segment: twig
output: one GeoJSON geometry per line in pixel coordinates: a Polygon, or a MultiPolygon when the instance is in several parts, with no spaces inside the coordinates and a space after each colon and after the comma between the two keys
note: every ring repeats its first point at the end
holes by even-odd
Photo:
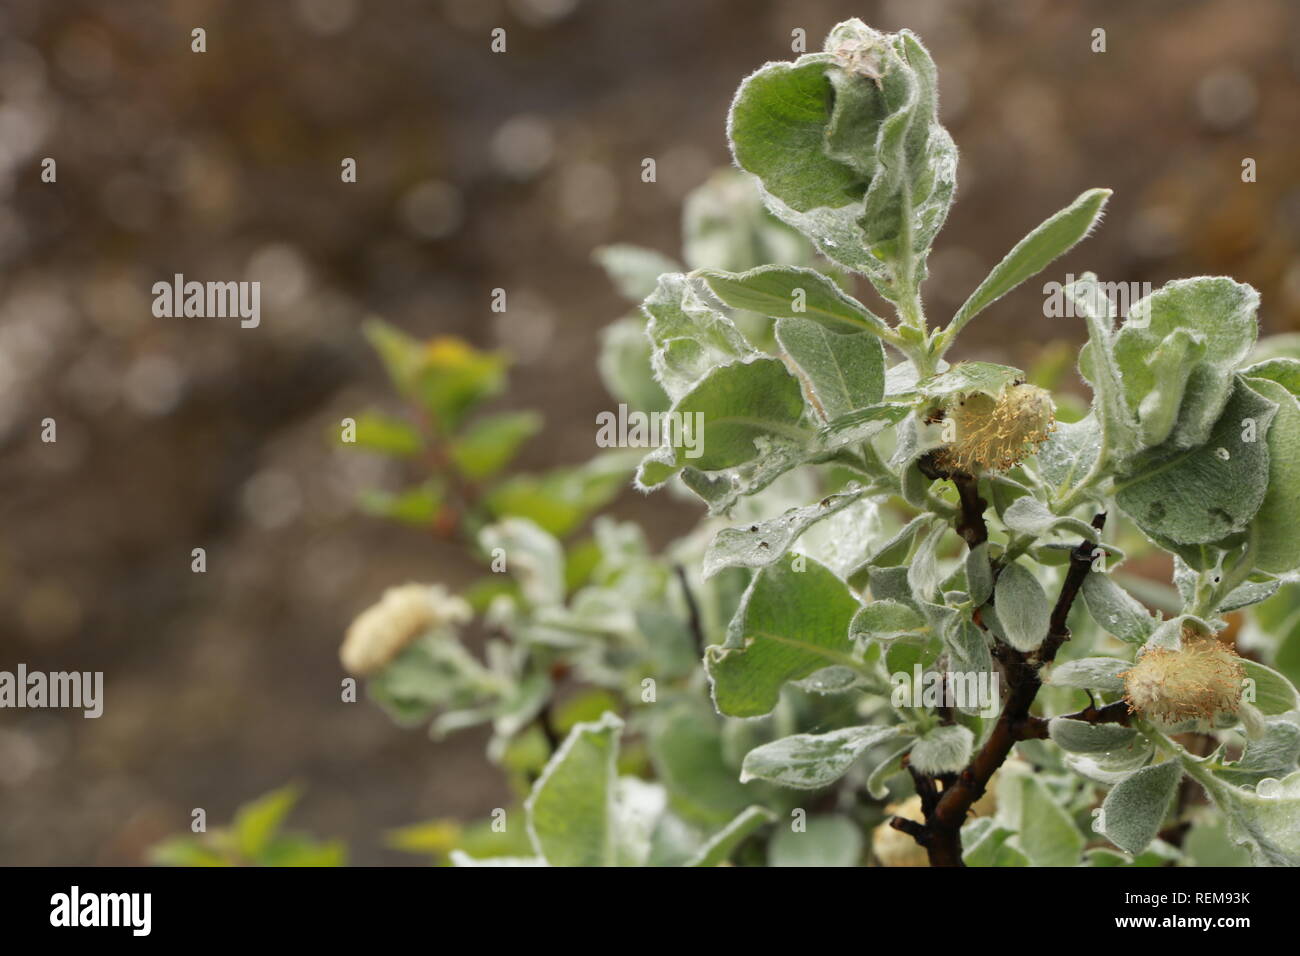
{"type": "MultiPolygon", "coordinates": [[[[1096,724],[1114,723],[1127,726],[1130,718],[1130,711],[1127,701],[1121,700],[1099,708],[1091,706],[1072,714],[1062,715],[1062,718],[1096,724]]],[[[1050,723],[1048,719],[1030,716],[1020,728],[1020,739],[1045,739],[1049,737],[1048,728],[1050,723]]]]}
{"type": "Polygon", "coordinates": [[[693,635],[698,653],[704,654],[706,647],[706,639],[704,635],[699,609],[689,583],[685,569],[681,564],[676,564],[674,568],[687,606],[689,626],[693,635]]]}
{"type": "MultiPolygon", "coordinates": [[[[951,784],[947,784],[925,819],[923,838],[913,834],[919,844],[926,848],[931,866],[963,866],[960,831],[974,803],[983,796],[990,780],[1018,741],[1046,735],[1046,721],[1029,714],[1042,682],[1040,668],[1051,661],[1070,635],[1066,620],[1091,565],[1093,543],[1085,539],[1071,554],[1070,566],[1050,618],[1048,634],[1036,652],[1025,653],[998,642],[992,651],[1005,672],[1008,693],[1000,716],[981,750],[951,784]]],[[[983,514],[986,503],[978,496],[974,477],[949,474],[963,503],[958,529],[971,548],[988,539],[983,514]]],[[[1105,710],[1108,722],[1120,720],[1118,710],[1089,708],[1097,718],[1105,710]]],[[[1099,531],[1104,527],[1105,513],[1096,515],[1091,523],[1099,531]]],[[[895,827],[911,833],[895,821],[895,827]]],[[[922,793],[923,807],[928,798],[922,793]]]]}

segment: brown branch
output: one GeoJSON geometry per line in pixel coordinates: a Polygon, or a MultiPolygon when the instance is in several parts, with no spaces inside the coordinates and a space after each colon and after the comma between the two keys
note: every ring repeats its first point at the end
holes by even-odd
{"type": "MultiPolygon", "coordinates": [[[[1041,665],[1053,661],[1062,644],[1071,636],[1066,622],[1075,599],[1091,568],[1094,543],[1086,539],[1071,552],[1069,568],[1050,618],[1048,636],[1036,651],[1036,660],[1041,665]]],[[[1091,524],[1100,533],[1104,528],[1106,517],[1105,512],[1095,515],[1091,524]]]]}
{"type": "MultiPolygon", "coordinates": [[[[1041,719],[1029,714],[1042,682],[1040,668],[1053,660],[1060,647],[1070,636],[1066,618],[1091,567],[1093,542],[1085,539],[1071,554],[1070,565],[1049,621],[1049,632],[1036,652],[1024,653],[1000,642],[995,644],[992,652],[1002,666],[1008,689],[1002,712],[983,747],[956,779],[946,785],[926,816],[923,838],[913,834],[919,844],[926,848],[931,866],[963,866],[960,831],[974,803],[983,796],[994,773],[1004,763],[1017,741],[1037,737],[1041,719]]],[[[988,539],[983,515],[986,503],[979,498],[974,477],[950,474],[963,504],[958,529],[971,548],[988,539]]],[[[1105,514],[1098,514],[1091,524],[1100,531],[1104,526],[1105,514]]],[[[923,807],[927,801],[927,793],[922,793],[923,807]]],[[[929,780],[927,785],[933,789],[935,781],[929,780]]],[[[896,828],[911,832],[894,822],[896,828]]]]}
{"type": "MultiPolygon", "coordinates": [[[[1113,723],[1123,725],[1128,725],[1131,714],[1127,701],[1121,700],[1098,708],[1093,705],[1075,713],[1062,715],[1063,719],[1070,719],[1095,724],[1113,723]]],[[[1020,729],[1020,739],[1048,739],[1049,719],[1030,716],[1020,729]]]]}
{"type": "Polygon", "coordinates": [[[988,503],[978,495],[978,479],[967,473],[945,469],[937,465],[933,452],[922,456],[917,462],[918,468],[924,476],[933,480],[951,480],[958,494],[960,505],[959,513],[955,522],[955,529],[971,549],[988,540],[988,532],[984,517],[988,503]]]}
{"type": "Polygon", "coordinates": [[[692,590],[689,584],[685,568],[680,564],[676,564],[674,567],[687,608],[690,629],[694,639],[698,653],[704,654],[707,642],[703,630],[700,612],[692,590]]]}

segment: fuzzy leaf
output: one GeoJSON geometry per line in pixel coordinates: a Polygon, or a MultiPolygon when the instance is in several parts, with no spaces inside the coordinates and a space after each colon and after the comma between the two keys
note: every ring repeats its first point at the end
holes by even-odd
{"type": "Polygon", "coordinates": [[[727,861],[734,850],[752,833],[759,828],[774,821],[776,817],[772,810],[759,806],[750,806],[744,810],[721,830],[708,840],[698,853],[682,865],[689,867],[709,867],[721,865],[727,861]]]}
{"type": "Polygon", "coordinates": [[[768,714],[777,703],[781,687],[786,681],[799,680],[830,664],[856,667],[847,628],[859,605],[842,580],[810,558],[801,558],[805,569],[797,572],[787,560],[760,570],[755,576],[730,623],[725,644],[706,649],[706,668],[713,686],[713,698],[719,712],[729,716],[752,717],[768,714]]]}
{"type": "Polygon", "coordinates": [[[791,509],[776,518],[747,526],[723,529],[714,538],[704,556],[704,575],[707,579],[726,567],[743,567],[758,568],[772,564],[783,556],[803,532],[816,523],[846,508],[862,498],[862,489],[850,490],[827,497],[817,504],[791,509]]]}
{"type": "Polygon", "coordinates": [[[850,625],[850,637],[856,641],[874,640],[887,642],[911,635],[918,635],[929,628],[925,619],[915,608],[891,600],[877,599],[865,605],[855,614],[850,625]]]}
{"type": "Polygon", "coordinates": [[[849,333],[866,330],[890,338],[893,333],[884,321],[843,290],[825,274],[813,269],[790,266],[764,265],[743,273],[729,273],[705,269],[698,274],[721,301],[732,308],[748,310],[776,318],[796,318],[810,321],[839,333],[849,333]],[[802,309],[794,307],[801,299],[802,309]]]}
{"type": "Polygon", "coordinates": [[[1126,402],[1146,434],[1156,416],[1156,427],[1146,444],[1153,445],[1167,441],[1171,449],[1191,448],[1207,441],[1233,390],[1232,373],[1250,352],[1257,335],[1258,294],[1250,287],[1225,278],[1202,277],[1173,281],[1131,307],[1127,320],[1114,337],[1114,352],[1122,379],[1126,402]],[[1172,410],[1145,400],[1161,387],[1171,390],[1163,399],[1172,404],[1172,410]],[[1161,371],[1168,373],[1168,381],[1161,380],[1161,371]]]}
{"type": "Polygon", "coordinates": [[[1095,622],[1105,631],[1128,643],[1144,644],[1158,623],[1142,604],[1120,587],[1109,575],[1102,573],[1090,573],[1085,577],[1082,587],[1082,595],[1086,605],[1095,622]]]}
{"type": "Polygon", "coordinates": [[[974,742],[974,736],[970,728],[957,724],[936,726],[921,736],[912,747],[910,758],[910,766],[922,774],[932,775],[949,772],[957,772],[964,768],[970,760],[974,742]]]}
{"type": "Polygon", "coordinates": [[[979,312],[1036,274],[1087,236],[1100,217],[1112,190],[1096,188],[1084,192],[1072,203],[1059,211],[1025,236],[990,273],[957,312],[946,335],[950,340],[979,312]]]}
{"type": "Polygon", "coordinates": [[[1047,636],[1050,614],[1048,599],[1032,573],[1020,564],[1013,562],[1004,568],[997,581],[994,597],[994,602],[997,618],[1007,642],[1019,651],[1028,652],[1039,646],[1047,636]]]}
{"type": "Polygon", "coordinates": [[[768,865],[772,867],[850,867],[858,864],[863,848],[862,830],[856,822],[846,816],[836,815],[825,815],[808,817],[804,831],[797,831],[789,827],[779,827],[768,846],[768,865]]]}
{"type": "Polygon", "coordinates": [[[800,385],[779,359],[757,358],[750,361],[720,366],[711,371],[675,403],[672,413],[698,431],[692,436],[697,448],[664,446],[646,456],[638,472],[638,483],[645,489],[661,484],[687,464],[700,472],[715,472],[752,462],[762,454],[755,440],[763,436],[798,442],[812,437],[798,425],[804,408],[800,385]],[[702,430],[693,424],[702,421],[702,430]],[[698,450],[698,457],[687,457],[698,450]]]}
{"type": "Polygon", "coordinates": [[[1051,718],[1049,725],[1050,738],[1067,752],[1089,754],[1106,753],[1127,747],[1136,739],[1137,732],[1133,729],[1113,724],[1097,724],[1061,717],[1051,718]]]}
{"type": "Polygon", "coordinates": [[[1035,538],[1042,537],[1053,531],[1062,531],[1077,537],[1083,537],[1094,542],[1098,540],[1100,533],[1088,523],[1076,518],[1054,514],[1038,499],[1027,495],[1017,499],[1001,513],[1002,521],[1009,529],[1035,538]]]}
{"type": "Polygon", "coordinates": [[[651,362],[652,344],[646,334],[646,321],[640,314],[618,320],[605,327],[601,334],[601,347],[597,363],[602,382],[611,395],[630,406],[634,410],[650,412],[666,410],[670,404],[667,394],[655,378],[651,362]]]}
{"type": "Polygon", "coordinates": [[[1124,684],[1119,675],[1133,666],[1131,662],[1109,657],[1088,657],[1060,663],[1053,666],[1048,680],[1053,686],[1102,691],[1109,693],[1124,693],[1124,684]]]}
{"type": "Polygon", "coordinates": [[[1281,673],[1259,662],[1243,658],[1239,658],[1247,679],[1254,683],[1249,686],[1254,699],[1247,696],[1246,701],[1252,703],[1263,713],[1270,716],[1284,713],[1300,708],[1300,694],[1292,683],[1281,673]]]}
{"type": "Polygon", "coordinates": [[[842,777],[865,751],[876,744],[899,738],[904,733],[900,726],[875,727],[859,726],[843,728],[825,734],[799,734],[778,739],[750,751],[744,759],[740,778],[742,782],[760,780],[795,789],[813,790],[825,787],[842,777]]]}
{"type": "Polygon", "coordinates": [[[528,830],[537,854],[553,866],[612,866],[616,864],[616,847],[613,835],[614,811],[615,762],[623,722],[611,712],[598,721],[577,724],[550,760],[525,803],[528,830]]]}
{"type": "Polygon", "coordinates": [[[1074,866],[1078,864],[1085,841],[1069,814],[1054,800],[1043,783],[1033,775],[1021,779],[1021,802],[1019,835],[1018,840],[1020,848],[1032,866],[1074,866]]]}
{"type": "Polygon", "coordinates": [[[1078,366],[1081,375],[1094,391],[1093,410],[1100,427],[1102,444],[1118,467],[1140,448],[1137,419],[1126,402],[1123,382],[1115,354],[1115,337],[1110,300],[1102,293],[1094,273],[1085,273],[1080,279],[1066,287],[1065,294],[1072,302],[1076,312],[1084,317],[1090,338],[1081,351],[1078,366]]]}
{"type": "Polygon", "coordinates": [[[1237,787],[1218,779],[1201,767],[1196,759],[1187,755],[1179,755],[1185,765],[1206,790],[1212,800],[1228,820],[1228,833],[1234,843],[1249,848],[1256,866],[1300,866],[1300,770],[1281,779],[1263,780],[1253,788],[1237,787]]]}
{"type": "Polygon", "coordinates": [[[676,400],[685,395],[714,367],[752,356],[756,353],[728,317],[708,306],[701,296],[696,282],[685,275],[674,273],[661,276],[655,290],[644,302],[642,310],[649,319],[647,333],[654,347],[651,359],[656,378],[671,399],[676,400]]]}
{"type": "Polygon", "coordinates": [[[1112,843],[1130,853],[1139,854],[1156,836],[1171,804],[1183,771],[1179,763],[1171,760],[1143,768],[1116,784],[1108,794],[1102,805],[1103,832],[1112,843]]]}
{"type": "Polygon", "coordinates": [[[680,272],[681,268],[674,260],[654,250],[628,244],[614,244],[597,248],[593,253],[593,258],[604,270],[622,295],[639,304],[654,291],[661,275],[680,272]]]}
{"type": "Polygon", "coordinates": [[[827,39],[826,53],[803,56],[794,63],[770,63],[744,81],[732,105],[728,132],[737,165],[760,178],[771,211],[811,238],[823,254],[870,277],[884,295],[897,298],[916,288],[924,277],[924,257],[951,204],[955,182],[956,148],[936,117],[936,70],[926,51],[909,32],[886,36],[853,19],[837,26],[827,39]]]}
{"type": "Polygon", "coordinates": [[[1255,538],[1254,567],[1271,574],[1285,574],[1300,567],[1300,471],[1300,401],[1282,385],[1265,379],[1246,379],[1252,389],[1278,406],[1278,412],[1267,427],[1267,441],[1269,465],[1266,492],[1248,532],[1255,538]]]}
{"type": "Polygon", "coordinates": [[[968,551],[965,560],[967,590],[974,607],[980,607],[993,595],[994,581],[990,564],[988,544],[986,540],[968,551]]]}
{"type": "Polygon", "coordinates": [[[864,408],[875,406],[883,398],[884,380],[884,356],[880,341],[870,333],[839,334],[828,330],[807,318],[782,318],[776,324],[776,338],[788,357],[802,373],[809,390],[812,403],[822,421],[830,421],[864,408]]]}
{"type": "Polygon", "coordinates": [[[1116,481],[1116,501],[1148,535],[1181,544],[1206,544],[1243,530],[1259,510],[1267,489],[1270,464],[1268,446],[1263,439],[1279,407],[1239,380],[1227,405],[1204,445],[1171,451],[1163,447],[1134,458],[1127,473],[1116,481]],[[1246,420],[1252,420],[1256,441],[1243,441],[1246,420]]]}

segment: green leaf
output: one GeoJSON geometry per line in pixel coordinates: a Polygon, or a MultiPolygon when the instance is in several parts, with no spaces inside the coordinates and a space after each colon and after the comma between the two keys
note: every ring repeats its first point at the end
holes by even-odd
{"type": "Polygon", "coordinates": [[[840,416],[827,423],[817,432],[815,448],[818,453],[835,451],[849,445],[856,445],[869,440],[891,425],[896,424],[907,416],[910,410],[908,405],[897,403],[878,403],[840,416]]]}
{"type": "Polygon", "coordinates": [[[1119,675],[1133,666],[1131,662],[1109,657],[1088,657],[1060,663],[1053,665],[1047,681],[1054,686],[1099,691],[1120,694],[1124,692],[1124,682],[1119,675]]]}
{"type": "Polygon", "coordinates": [[[1248,379],[1265,379],[1279,384],[1294,396],[1300,396],[1300,361],[1295,358],[1278,357],[1253,364],[1241,370],[1241,374],[1248,379]]]}
{"type": "Polygon", "coordinates": [[[957,312],[944,334],[946,341],[951,341],[970,320],[985,308],[1036,274],[1087,236],[1100,217],[1112,190],[1096,188],[1083,192],[1073,203],[1059,211],[1025,236],[990,273],[957,312]]]}
{"type": "Polygon", "coordinates": [[[1249,692],[1244,699],[1249,703],[1253,703],[1265,715],[1276,715],[1300,708],[1300,694],[1292,683],[1281,673],[1259,662],[1243,658],[1237,658],[1244,670],[1246,679],[1253,683],[1247,687],[1249,692]]]}
{"type": "Polygon", "coordinates": [[[597,456],[583,465],[552,470],[541,475],[516,475],[494,486],[484,498],[490,511],[497,517],[515,516],[529,519],[550,533],[562,537],[575,529],[591,514],[608,504],[627,485],[639,454],[637,450],[618,450],[597,456]]]}
{"type": "Polygon", "coordinates": [[[403,396],[422,405],[438,426],[447,431],[454,430],[466,413],[482,401],[501,392],[505,385],[506,359],[498,354],[479,351],[460,339],[449,336],[438,337],[426,342],[415,339],[381,320],[373,319],[365,323],[363,331],[383,362],[395,386],[403,396]]]}
{"type": "Polygon", "coordinates": [[[734,468],[712,473],[708,473],[689,466],[682,469],[682,483],[708,504],[710,515],[725,514],[742,498],[762,491],[787,472],[810,459],[810,449],[807,442],[761,436],[754,441],[760,452],[754,460],[734,468]]]}
{"type": "Polygon", "coordinates": [[[863,851],[863,838],[861,829],[852,819],[841,815],[810,816],[802,833],[787,827],[778,828],[768,846],[768,865],[772,867],[850,867],[858,865],[863,851]]]}
{"type": "MultiPolygon", "coordinates": [[[[949,632],[944,634],[945,645],[949,651],[952,671],[962,671],[966,675],[992,672],[993,668],[992,656],[983,630],[969,620],[962,619],[958,625],[949,632]]],[[[968,701],[959,708],[964,712],[977,713],[982,709],[973,701],[968,701]]]]}
{"type": "Polygon", "coordinates": [[[704,824],[715,824],[729,819],[753,801],[752,790],[743,786],[724,757],[719,723],[708,710],[706,702],[700,701],[698,707],[684,706],[676,707],[653,725],[648,745],[658,778],[668,788],[673,809],[688,821],[704,824]]]}
{"type": "Polygon", "coordinates": [[[857,667],[847,629],[859,604],[842,580],[812,559],[799,558],[804,570],[796,570],[788,560],[762,569],[755,576],[729,626],[725,644],[707,648],[706,667],[713,689],[713,698],[719,712],[730,716],[751,717],[767,714],[776,706],[781,687],[786,681],[799,680],[830,664],[857,667]]]}
{"type": "Polygon", "coordinates": [[[990,563],[988,542],[985,541],[968,550],[964,563],[966,575],[967,588],[973,607],[981,607],[994,593],[994,580],[990,563]]]}
{"type": "Polygon", "coordinates": [[[1084,317],[1090,338],[1081,351],[1078,366],[1081,375],[1094,391],[1093,412],[1100,426],[1099,443],[1115,466],[1120,466],[1140,448],[1137,419],[1126,401],[1123,382],[1115,354],[1114,322],[1111,316],[1112,305],[1101,289],[1094,274],[1086,272],[1079,280],[1067,286],[1064,292],[1073,304],[1076,313],[1084,317]]]}
{"type": "Polygon", "coordinates": [[[1118,585],[1107,573],[1089,573],[1084,580],[1081,591],[1086,605],[1095,622],[1105,631],[1128,643],[1143,645],[1159,623],[1141,603],[1118,585]]]}
{"type": "Polygon", "coordinates": [[[888,642],[901,638],[921,635],[929,630],[926,620],[917,610],[909,606],[892,600],[876,599],[859,609],[853,618],[849,628],[850,636],[854,641],[863,642],[870,640],[888,642]]]}
{"type": "Polygon", "coordinates": [[[651,362],[652,348],[646,333],[646,322],[641,316],[631,316],[612,322],[601,332],[601,347],[597,363],[602,382],[611,395],[627,404],[633,410],[649,412],[666,410],[671,404],[664,390],[655,379],[651,362]]]}
{"type": "Polygon", "coordinates": [[[756,358],[751,361],[721,366],[708,373],[695,387],[676,402],[672,413],[695,428],[698,457],[687,458],[688,450],[665,446],[644,458],[638,473],[638,482],[642,488],[652,488],[662,483],[687,464],[701,472],[718,471],[751,462],[762,453],[755,440],[763,436],[802,442],[812,436],[798,425],[804,408],[800,385],[779,359],[756,358]]]}
{"type": "Polygon", "coordinates": [[[737,165],[761,179],[769,209],[813,240],[823,254],[870,277],[882,294],[898,299],[917,289],[925,274],[924,258],[949,209],[955,184],[956,150],[949,135],[936,120],[936,68],[924,49],[911,33],[882,35],[855,19],[838,25],[827,38],[827,53],[803,56],[794,63],[770,63],[744,81],[732,105],[728,131],[737,165]]]}
{"type": "Polygon", "coordinates": [[[874,406],[884,395],[884,357],[880,341],[870,333],[841,334],[832,332],[808,319],[785,318],[778,321],[776,327],[777,340],[789,358],[802,374],[811,403],[822,421],[835,420],[856,410],[874,406]]]}
{"type": "Polygon", "coordinates": [[[1107,753],[1127,747],[1137,738],[1137,732],[1133,729],[1113,724],[1097,724],[1056,716],[1049,721],[1049,734],[1051,739],[1067,752],[1088,754],[1107,753]]]}
{"type": "Polygon", "coordinates": [[[823,148],[832,90],[826,73],[834,58],[826,54],[810,54],[792,63],[770,63],[747,78],[738,90],[729,117],[729,136],[738,166],[759,177],[766,191],[798,213],[824,207],[848,206],[854,194],[862,195],[863,177],[851,167],[828,156],[823,148]]]}
{"type": "Polygon", "coordinates": [[[1171,760],[1140,769],[1114,786],[1102,804],[1100,829],[1113,844],[1132,854],[1141,853],[1156,836],[1172,802],[1183,771],[1178,762],[1171,760]]]}
{"type": "Polygon", "coordinates": [[[1096,415],[1091,413],[1077,422],[1058,424],[1047,440],[1039,448],[1034,460],[1036,467],[1047,485],[1052,489],[1054,500],[1064,498],[1073,486],[1087,476],[1101,452],[1101,431],[1096,415]]]}
{"type": "Polygon", "coordinates": [[[271,792],[239,808],[233,822],[233,832],[240,855],[244,860],[254,861],[259,859],[275,838],[288,815],[302,794],[298,787],[290,785],[271,792]]]}
{"type": "Polygon", "coordinates": [[[502,413],[482,418],[469,425],[454,441],[451,448],[451,456],[461,474],[472,480],[478,481],[495,475],[513,459],[522,443],[537,433],[542,428],[542,417],[536,413],[528,411],[502,413]]]}
{"type": "Polygon", "coordinates": [[[922,735],[912,747],[909,765],[922,774],[933,775],[959,772],[969,763],[974,743],[974,736],[971,730],[964,726],[953,724],[933,727],[922,735]]]}
{"type": "Polygon", "coordinates": [[[1004,568],[998,578],[994,596],[994,608],[1006,641],[1021,652],[1033,651],[1046,638],[1049,625],[1050,607],[1046,596],[1033,574],[1021,564],[1013,562],[1004,568]]]}
{"type": "Polygon", "coordinates": [[[1229,836],[1235,844],[1247,847],[1256,866],[1300,866],[1300,770],[1290,774],[1284,778],[1263,780],[1252,789],[1234,786],[1217,778],[1201,765],[1200,761],[1185,752],[1179,755],[1187,769],[1205,789],[1213,802],[1227,818],[1229,836]]]}
{"type": "Polygon", "coordinates": [[[1043,537],[1054,531],[1061,531],[1077,537],[1082,537],[1095,542],[1099,539],[1100,533],[1088,523],[1076,518],[1054,514],[1039,500],[1031,496],[1024,496],[1015,500],[1001,513],[1002,520],[1008,529],[1035,538],[1043,537]]]}
{"type": "Polygon", "coordinates": [[[1202,277],[1171,282],[1131,307],[1128,318],[1114,338],[1114,354],[1119,367],[1128,408],[1137,416],[1148,446],[1167,441],[1171,449],[1191,448],[1207,442],[1233,391],[1232,373],[1248,355],[1256,340],[1258,294],[1250,287],[1225,278],[1202,277]],[[1171,376],[1174,389],[1166,398],[1176,409],[1176,419],[1166,422],[1170,411],[1145,401],[1161,384],[1161,368],[1178,367],[1178,376],[1171,376]]]}
{"type": "Polygon", "coordinates": [[[533,607],[544,607],[562,604],[565,594],[563,550],[556,538],[533,522],[522,518],[507,518],[482,530],[480,534],[480,546],[489,554],[499,548],[504,554],[506,569],[519,581],[523,595],[533,607]]]}
{"type": "Polygon", "coordinates": [[[722,865],[745,839],[757,829],[774,821],[777,816],[770,810],[760,806],[749,806],[725,827],[708,840],[698,853],[682,865],[690,867],[708,867],[722,865]]]}
{"type": "Polygon", "coordinates": [[[537,854],[552,866],[614,866],[617,861],[613,830],[615,770],[619,738],[624,723],[615,715],[607,713],[600,721],[578,724],[556,751],[525,803],[528,830],[537,854]]]}
{"type": "Polygon", "coordinates": [[[900,726],[874,727],[857,725],[822,734],[799,734],[778,739],[750,751],[744,759],[740,781],[762,780],[786,787],[809,790],[821,789],[841,778],[867,749],[878,744],[901,737],[903,730],[900,726]]]}
{"type": "Polygon", "coordinates": [[[638,304],[654,291],[661,274],[681,272],[681,268],[674,260],[654,250],[627,244],[613,244],[596,248],[593,253],[593,258],[604,270],[622,295],[638,304]]]}
{"type": "Polygon", "coordinates": [[[649,319],[647,333],[654,347],[650,360],[657,380],[671,399],[677,400],[688,392],[715,367],[753,356],[757,354],[729,318],[708,306],[700,294],[700,282],[685,275],[673,273],[661,276],[655,290],[644,302],[642,310],[649,319]]]}
{"type": "Polygon", "coordinates": [[[728,567],[761,568],[778,561],[809,527],[848,507],[863,497],[863,489],[851,487],[846,491],[826,497],[817,504],[789,510],[776,518],[743,527],[722,529],[714,538],[704,555],[703,570],[706,579],[728,567]]]}
{"type": "Polygon", "coordinates": [[[772,263],[810,265],[814,258],[814,251],[809,243],[799,232],[774,217],[765,207],[759,190],[753,178],[740,170],[730,167],[715,171],[705,182],[687,195],[682,208],[683,256],[690,269],[707,268],[737,272],[772,263]]]}
{"type": "Polygon", "coordinates": [[[995,866],[998,852],[1008,838],[1013,835],[1013,831],[998,824],[991,818],[977,818],[969,821],[962,829],[961,836],[963,851],[962,862],[969,867],[988,867],[995,866]]]}
{"type": "Polygon", "coordinates": [[[1253,785],[1267,777],[1282,777],[1295,770],[1300,759],[1300,727],[1286,719],[1277,719],[1266,722],[1263,733],[1259,737],[1248,739],[1245,750],[1240,759],[1228,765],[1231,769],[1216,771],[1216,776],[1234,785],[1253,785]]]}
{"type": "Polygon", "coordinates": [[[788,266],[764,265],[740,274],[706,270],[698,273],[717,297],[729,307],[751,311],[776,318],[796,318],[817,324],[837,333],[869,331],[888,340],[894,339],[894,334],[888,325],[824,274],[813,269],[788,266]]]}
{"type": "Polygon", "coordinates": [[[362,510],[367,514],[421,527],[431,526],[442,513],[445,501],[442,487],[433,480],[400,492],[392,493],[376,490],[367,490],[362,492],[359,503],[362,510]]]}
{"type": "Polygon", "coordinates": [[[1026,776],[1021,779],[1021,806],[1018,842],[1023,853],[1031,865],[1040,867],[1073,866],[1078,865],[1085,840],[1070,816],[1052,797],[1042,782],[1036,776],[1026,776]]]}
{"type": "Polygon", "coordinates": [[[1269,447],[1263,439],[1279,407],[1239,380],[1227,405],[1204,445],[1170,452],[1165,448],[1148,451],[1132,461],[1127,473],[1116,481],[1116,501],[1148,535],[1181,544],[1207,544],[1244,530],[1259,509],[1268,487],[1269,447]],[[1243,441],[1246,420],[1252,420],[1256,441],[1243,441]]]}
{"type": "Polygon", "coordinates": [[[1000,395],[1005,388],[1023,380],[1024,373],[1018,368],[986,362],[968,361],[955,364],[945,371],[918,383],[917,390],[928,399],[945,404],[952,399],[974,393],[984,394],[994,398],[1000,395]]]}
{"type": "Polygon", "coordinates": [[[424,445],[418,430],[405,421],[381,414],[370,412],[358,416],[355,420],[355,446],[396,457],[407,458],[417,455],[424,445]]]}
{"type": "Polygon", "coordinates": [[[1254,568],[1273,574],[1285,574],[1300,567],[1300,502],[1300,401],[1282,385],[1269,380],[1247,378],[1251,387],[1279,409],[1267,428],[1268,467],[1267,490],[1250,526],[1250,534],[1254,540],[1254,568]]]}
{"type": "Polygon", "coordinates": [[[166,840],[149,848],[148,859],[151,864],[162,866],[195,867],[225,867],[235,865],[227,857],[217,850],[192,837],[178,837],[166,840]]]}

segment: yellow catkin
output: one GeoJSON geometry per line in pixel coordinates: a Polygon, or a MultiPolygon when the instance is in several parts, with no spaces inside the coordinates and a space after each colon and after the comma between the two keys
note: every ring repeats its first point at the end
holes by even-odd
{"type": "Polygon", "coordinates": [[[943,411],[955,439],[936,453],[936,461],[943,469],[974,473],[983,470],[1007,470],[1033,454],[1055,429],[1054,407],[1049,392],[1035,386],[1022,383],[1005,387],[996,399],[982,393],[971,393],[960,397],[943,411]]]}
{"type": "Polygon", "coordinates": [[[1165,725],[1173,725],[1189,720],[1210,720],[1220,715],[1236,713],[1240,709],[1244,680],[1244,669],[1231,650],[1212,637],[1184,628],[1182,650],[1154,647],[1144,652],[1131,669],[1122,673],[1125,684],[1127,701],[1131,712],[1165,725]]]}
{"type": "Polygon", "coordinates": [[[442,587],[408,583],[385,591],[380,600],[357,616],[348,629],[339,655],[346,670],[357,675],[371,674],[385,667],[419,636],[433,628],[467,623],[472,615],[471,609],[463,599],[450,594],[442,587]]]}

